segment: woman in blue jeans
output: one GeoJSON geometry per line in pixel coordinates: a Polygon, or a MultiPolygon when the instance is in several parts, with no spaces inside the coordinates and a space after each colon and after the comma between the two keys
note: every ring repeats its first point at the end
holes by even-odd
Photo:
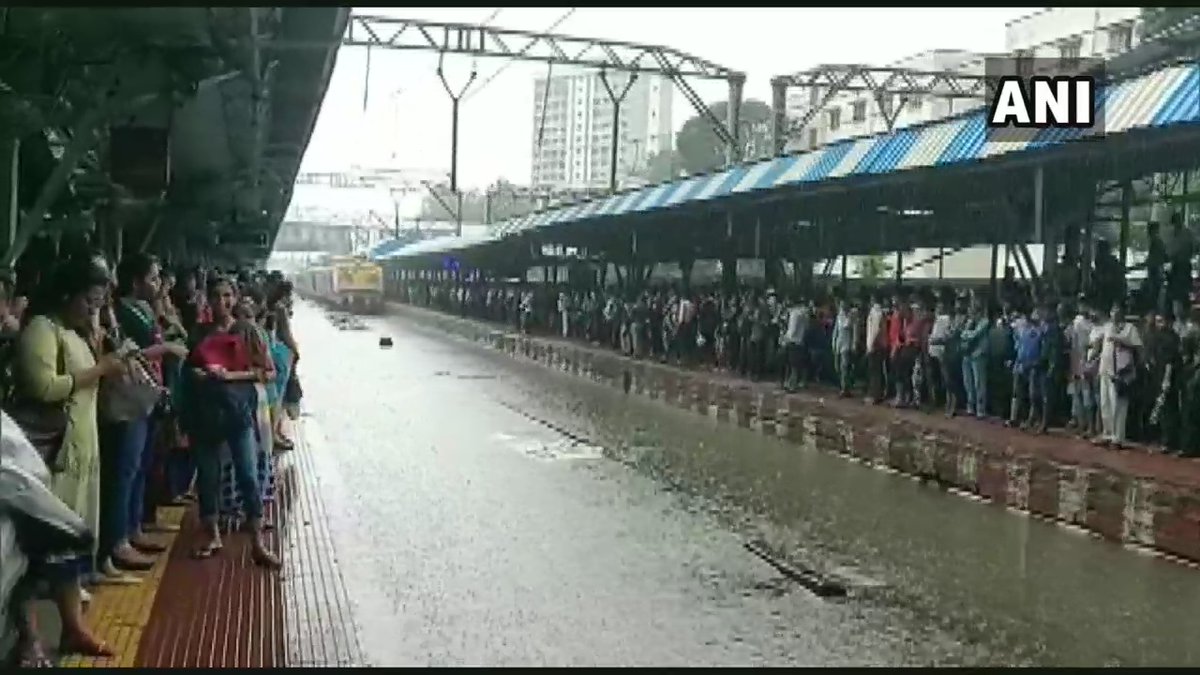
{"type": "Polygon", "coordinates": [[[198,558],[208,558],[222,549],[219,521],[222,445],[227,446],[248,529],[252,536],[252,558],[255,563],[269,568],[279,568],[279,560],[267,547],[262,536],[263,510],[257,475],[257,441],[255,433],[257,402],[255,384],[264,381],[263,373],[252,368],[249,349],[244,339],[234,330],[237,298],[233,283],[225,278],[214,278],[209,282],[208,295],[213,321],[198,327],[194,334],[184,373],[188,388],[187,405],[181,416],[192,441],[197,471],[197,489],[201,521],[206,535],[192,554],[198,558]]]}
{"type": "MultiPolygon", "coordinates": [[[[153,504],[146,504],[147,479],[154,456],[154,444],[157,421],[152,412],[133,419],[105,421],[101,429],[101,526],[99,536],[100,581],[111,583],[136,583],[138,579],[122,575],[119,570],[149,570],[155,560],[144,556],[162,553],[167,547],[148,538],[143,531],[144,523],[153,523],[153,504]]],[[[160,265],[153,256],[138,253],[124,257],[117,270],[119,295],[113,306],[113,331],[105,342],[108,349],[117,349],[120,339],[132,340],[140,350],[157,384],[162,385],[161,361],[165,355],[186,356],[182,343],[165,343],[150,302],[157,297],[160,287],[160,265]]]]}

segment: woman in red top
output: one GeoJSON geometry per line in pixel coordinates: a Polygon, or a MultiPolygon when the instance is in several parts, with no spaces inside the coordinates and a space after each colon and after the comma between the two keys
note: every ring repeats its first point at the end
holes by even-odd
{"type": "Polygon", "coordinates": [[[255,384],[266,382],[266,374],[255,366],[251,347],[237,328],[234,313],[238,300],[232,281],[216,277],[209,282],[209,305],[213,311],[213,322],[197,326],[184,370],[188,391],[183,417],[191,440],[197,469],[197,487],[200,515],[206,535],[193,553],[196,558],[208,558],[224,548],[218,528],[222,446],[227,446],[248,527],[252,534],[252,561],[264,567],[279,568],[279,560],[267,547],[263,538],[263,503],[258,482],[256,426],[257,396],[255,384]]]}
{"type": "Polygon", "coordinates": [[[922,357],[926,352],[927,338],[931,326],[927,311],[920,302],[914,302],[911,308],[911,315],[904,327],[904,343],[902,347],[903,361],[906,365],[907,377],[904,383],[907,387],[907,399],[903,401],[903,405],[918,405],[920,401],[921,382],[923,381],[924,371],[922,357]]]}

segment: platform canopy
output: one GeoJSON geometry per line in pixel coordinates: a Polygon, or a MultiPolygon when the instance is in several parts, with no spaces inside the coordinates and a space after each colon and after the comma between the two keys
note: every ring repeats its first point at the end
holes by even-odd
{"type": "MultiPolygon", "coordinates": [[[[472,245],[489,245],[504,239],[535,233],[554,236],[578,225],[594,225],[601,230],[640,222],[640,217],[695,212],[697,208],[743,207],[832,190],[867,196],[878,182],[913,175],[962,179],[966,172],[982,167],[1016,166],[1055,157],[1063,151],[1079,148],[1094,152],[1114,150],[1127,138],[1169,139],[1174,132],[1200,130],[1200,64],[1189,61],[1105,86],[1097,99],[1097,118],[1103,120],[1103,131],[1054,129],[1035,133],[1020,141],[994,139],[986,129],[983,106],[946,118],[890,132],[838,141],[815,149],[735,166],[724,170],[617,193],[610,196],[552,208],[499,223],[491,240],[470,243],[447,238],[441,244],[459,250],[472,245]]],[[[439,244],[425,242],[393,252],[390,259],[437,254],[439,244]]]]}
{"type": "Polygon", "coordinates": [[[49,221],[77,219],[95,227],[97,243],[115,254],[115,248],[220,252],[227,258],[249,262],[266,258],[291,197],[296,173],[310,139],[349,16],[347,8],[287,7],[69,8],[31,6],[4,9],[0,58],[0,141],[21,143],[18,172],[20,224],[15,244],[6,253],[10,264],[49,221]],[[313,40],[327,46],[307,50],[279,52],[278,43],[313,40]]]}

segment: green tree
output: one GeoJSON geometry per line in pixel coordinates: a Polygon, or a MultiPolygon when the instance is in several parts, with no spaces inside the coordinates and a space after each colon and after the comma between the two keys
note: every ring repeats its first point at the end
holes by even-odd
{"type": "Polygon", "coordinates": [[[859,256],[856,262],[856,270],[858,277],[865,281],[874,281],[889,275],[893,270],[893,266],[887,262],[885,257],[880,255],[872,256],[859,256]]]}
{"type": "Polygon", "coordinates": [[[640,172],[640,176],[651,183],[665,182],[679,177],[684,173],[680,154],[673,150],[668,150],[651,155],[640,172]]]}
{"type": "Polygon", "coordinates": [[[1145,7],[1140,10],[1142,23],[1141,32],[1142,38],[1153,38],[1163,31],[1195,15],[1200,13],[1200,8],[1192,7],[1145,7]]]}
{"type": "MultiPolygon", "coordinates": [[[[469,224],[497,223],[514,216],[523,215],[532,211],[536,206],[532,197],[516,192],[511,185],[503,182],[499,182],[486,190],[470,190],[462,192],[462,222],[469,224]]],[[[420,220],[456,221],[457,197],[447,189],[435,188],[437,197],[428,192],[423,196],[420,214],[420,220]]]]}
{"type": "MultiPolygon", "coordinates": [[[[705,116],[697,114],[686,122],[676,136],[676,148],[683,171],[689,174],[705,173],[719,169],[725,165],[726,146],[705,116]]],[[[772,155],[771,132],[772,112],[769,105],[759,100],[751,99],[743,102],[740,113],[740,138],[744,158],[748,159],[772,155]]],[[[709,110],[717,119],[727,120],[728,101],[722,101],[709,106],[709,110]]]]}

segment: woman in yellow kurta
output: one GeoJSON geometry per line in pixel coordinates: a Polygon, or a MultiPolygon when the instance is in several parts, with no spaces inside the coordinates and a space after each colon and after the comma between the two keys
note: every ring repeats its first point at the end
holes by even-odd
{"type": "MultiPolygon", "coordinates": [[[[124,366],[115,356],[106,355],[97,360],[84,336],[91,332],[92,319],[103,303],[108,280],[106,272],[89,260],[63,262],[52,276],[50,291],[43,306],[38,308],[18,339],[16,359],[18,384],[24,396],[48,403],[65,401],[68,421],[62,448],[51,464],[51,490],[96,532],[99,526],[99,443],[97,421],[97,391],[101,377],[119,372],[124,366]]],[[[112,655],[111,649],[94,636],[84,620],[81,577],[91,571],[93,553],[66,558],[59,557],[46,561],[63,625],[62,650],[98,656],[112,655]]]]}

